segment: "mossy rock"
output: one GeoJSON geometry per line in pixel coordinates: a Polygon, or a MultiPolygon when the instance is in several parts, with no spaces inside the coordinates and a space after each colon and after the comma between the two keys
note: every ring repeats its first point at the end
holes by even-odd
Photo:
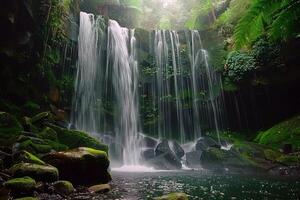
{"type": "Polygon", "coordinates": [[[55,131],[52,129],[48,127],[44,128],[38,135],[40,138],[44,139],[48,139],[53,141],[57,141],[58,139],[58,137],[56,131],[55,131]]]}
{"type": "Polygon", "coordinates": [[[41,165],[30,163],[18,163],[11,167],[9,170],[13,176],[14,177],[18,177],[29,176],[33,178],[38,181],[52,182],[57,181],[59,176],[57,168],[54,167],[49,165],[41,165]]]}
{"type": "Polygon", "coordinates": [[[59,194],[68,195],[74,192],[75,190],[71,182],[67,181],[59,180],[61,181],[57,181],[53,183],[53,186],[57,193],[58,192],[59,194]]]}
{"type": "Polygon", "coordinates": [[[7,188],[12,190],[16,192],[30,192],[34,190],[36,186],[36,181],[30,177],[26,176],[25,177],[17,178],[12,179],[5,182],[4,181],[4,186],[7,188]]]}
{"type": "Polygon", "coordinates": [[[53,129],[53,130],[57,132],[58,140],[58,142],[67,146],[71,149],[74,148],[83,147],[87,147],[103,151],[108,152],[108,146],[102,143],[96,139],[90,136],[86,133],[82,131],[73,130],[69,130],[64,128],[59,127],[55,125],[49,124],[49,127],[53,129]]]}
{"type": "Polygon", "coordinates": [[[159,197],[155,198],[155,200],[188,200],[188,195],[184,193],[172,193],[159,197]]]}
{"type": "Polygon", "coordinates": [[[37,164],[41,165],[45,165],[45,162],[39,159],[39,158],[32,154],[26,151],[21,151],[19,152],[18,152],[13,155],[13,159],[14,163],[18,163],[21,162],[37,164]]]}
{"type": "Polygon", "coordinates": [[[0,144],[4,146],[8,146],[12,144],[17,138],[21,133],[23,130],[23,128],[19,122],[15,117],[8,113],[4,112],[0,112],[0,144]]]}
{"type": "Polygon", "coordinates": [[[280,156],[281,158],[282,154],[281,152],[270,149],[265,149],[267,150],[264,150],[265,157],[267,160],[276,161],[280,156]]]}
{"type": "Polygon", "coordinates": [[[300,166],[300,157],[295,155],[282,155],[276,159],[277,162],[287,165],[295,165],[300,166]]]}
{"type": "Polygon", "coordinates": [[[38,133],[39,131],[38,127],[36,127],[36,126],[32,124],[31,118],[24,116],[26,117],[21,118],[23,119],[22,122],[23,125],[25,130],[28,131],[32,132],[33,133],[38,133]]]}
{"type": "Polygon", "coordinates": [[[40,113],[36,115],[31,118],[31,123],[33,124],[40,123],[42,120],[42,122],[44,121],[53,122],[54,120],[54,118],[52,114],[50,113],[52,112],[44,112],[40,113]]]}
{"type": "Polygon", "coordinates": [[[267,145],[275,149],[279,149],[283,147],[283,145],[287,144],[291,144],[294,150],[300,150],[300,115],[280,123],[265,131],[258,134],[255,140],[257,142],[264,145],[267,145]]]}
{"type": "Polygon", "coordinates": [[[65,145],[61,144],[54,141],[45,139],[46,140],[42,140],[42,142],[35,141],[30,139],[28,139],[19,143],[18,148],[20,150],[25,150],[32,153],[37,154],[45,154],[50,152],[54,150],[57,151],[61,151],[66,150],[69,148],[65,145]]]}
{"type": "Polygon", "coordinates": [[[70,150],[61,152],[54,152],[44,156],[43,159],[48,163],[54,166],[58,169],[60,173],[60,177],[63,179],[68,180],[75,184],[85,184],[106,183],[110,181],[111,179],[110,175],[107,170],[109,166],[109,160],[106,152],[94,149],[83,147],[70,150]]]}
{"type": "Polygon", "coordinates": [[[38,198],[34,197],[24,197],[15,199],[16,200],[38,200],[38,198]]]}

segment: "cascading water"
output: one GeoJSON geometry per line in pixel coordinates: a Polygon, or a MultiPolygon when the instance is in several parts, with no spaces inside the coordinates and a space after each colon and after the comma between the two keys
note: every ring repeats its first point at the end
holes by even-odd
{"type": "Polygon", "coordinates": [[[112,79],[115,92],[118,113],[116,114],[117,120],[116,118],[115,132],[117,133],[116,137],[120,144],[123,144],[123,157],[125,165],[138,165],[140,150],[139,152],[138,117],[138,89],[137,85],[138,75],[138,71],[136,57],[134,30],[130,30],[120,27],[118,23],[113,20],[109,20],[108,31],[109,38],[108,45],[108,61],[112,68],[112,79]]]}
{"type": "Polygon", "coordinates": [[[80,15],[80,26],[78,42],[78,65],[77,69],[75,87],[75,91],[73,100],[72,119],[72,123],[80,130],[86,131],[92,134],[96,133],[99,127],[100,121],[100,116],[94,111],[97,106],[97,99],[101,94],[101,87],[97,84],[99,79],[99,74],[101,74],[100,69],[101,58],[100,54],[102,46],[101,41],[104,37],[104,33],[102,28],[104,25],[103,18],[99,17],[95,18],[94,15],[81,12],[80,15]]]}
{"type": "MultiPolygon", "coordinates": [[[[107,27],[101,17],[95,17],[90,14],[80,13],[80,27],[78,45],[78,66],[76,78],[72,115],[72,122],[78,129],[86,131],[95,137],[103,138],[108,134],[113,138],[113,142],[108,142],[110,149],[114,149],[118,160],[123,160],[123,166],[138,166],[142,149],[140,145],[140,133],[142,128],[147,128],[140,126],[139,107],[140,100],[139,93],[150,99],[151,108],[157,112],[157,121],[149,134],[156,135],[160,138],[177,139],[181,144],[191,141],[195,141],[201,136],[201,132],[218,131],[223,128],[223,101],[221,79],[217,72],[210,67],[208,53],[203,49],[200,35],[198,31],[187,31],[183,34],[176,31],[156,30],[151,36],[152,51],[147,52],[155,58],[154,76],[145,83],[141,80],[137,57],[137,43],[134,30],[121,27],[115,20],[109,20],[107,27]]],[[[141,101],[142,107],[145,102],[141,101]]]]}

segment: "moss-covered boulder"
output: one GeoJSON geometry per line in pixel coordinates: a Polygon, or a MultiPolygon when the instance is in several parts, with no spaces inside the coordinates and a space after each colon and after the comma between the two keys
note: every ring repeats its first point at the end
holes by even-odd
{"type": "Polygon", "coordinates": [[[67,150],[68,148],[67,146],[51,140],[45,139],[44,140],[42,139],[37,140],[32,138],[27,138],[27,139],[23,141],[18,141],[20,142],[15,144],[15,148],[19,150],[25,150],[32,153],[36,154],[45,154],[54,151],[60,151],[67,150]]]}
{"type": "Polygon", "coordinates": [[[67,146],[71,149],[74,148],[83,147],[87,147],[108,152],[108,146],[102,143],[96,139],[90,136],[86,133],[81,131],[65,129],[52,124],[48,124],[48,126],[57,132],[58,142],[67,146]]]}
{"type": "Polygon", "coordinates": [[[53,141],[57,141],[58,139],[56,131],[55,131],[52,129],[48,127],[45,127],[38,135],[40,138],[45,139],[51,140],[53,141]]]}
{"type": "Polygon", "coordinates": [[[33,178],[38,181],[51,182],[57,181],[59,176],[59,174],[57,168],[54,167],[49,165],[42,165],[30,163],[19,163],[14,165],[9,169],[9,170],[13,177],[18,177],[29,176],[33,178]]]}
{"type": "Polygon", "coordinates": [[[16,200],[38,200],[38,198],[34,197],[24,197],[15,199],[16,200]]]}
{"type": "Polygon", "coordinates": [[[263,132],[260,132],[256,138],[255,141],[261,144],[270,146],[271,147],[275,149],[279,149],[283,147],[286,144],[291,144],[294,150],[300,150],[300,115],[280,123],[263,132]]]}
{"type": "Polygon", "coordinates": [[[23,130],[23,128],[16,118],[10,114],[5,112],[0,112],[0,143],[2,146],[5,145],[11,145],[17,138],[21,133],[23,130]]]}
{"type": "Polygon", "coordinates": [[[58,168],[60,175],[62,179],[68,180],[75,184],[86,184],[105,183],[109,182],[111,179],[110,175],[107,170],[109,166],[109,160],[106,152],[89,148],[83,147],[70,150],[61,152],[57,152],[51,153],[43,157],[46,162],[58,168]]]}
{"type": "Polygon", "coordinates": [[[26,163],[30,163],[42,165],[45,165],[45,162],[39,159],[39,158],[32,154],[26,151],[22,151],[18,152],[13,155],[13,159],[14,163],[18,163],[22,162],[26,163]]]}
{"type": "Polygon", "coordinates": [[[74,192],[75,190],[71,182],[67,181],[66,181],[60,180],[62,181],[57,181],[53,183],[53,186],[56,192],[63,195],[68,195],[74,192]]]}
{"type": "Polygon", "coordinates": [[[172,193],[159,197],[155,198],[155,200],[188,200],[188,195],[184,193],[172,193]]]}
{"type": "Polygon", "coordinates": [[[22,193],[27,194],[31,192],[35,189],[36,185],[36,181],[33,179],[27,176],[24,177],[18,178],[17,178],[6,181],[4,184],[5,187],[13,191],[13,193],[22,193]]]}

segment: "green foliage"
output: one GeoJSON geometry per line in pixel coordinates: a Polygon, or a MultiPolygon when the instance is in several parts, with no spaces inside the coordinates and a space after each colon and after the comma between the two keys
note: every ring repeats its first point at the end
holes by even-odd
{"type": "Polygon", "coordinates": [[[267,34],[271,38],[275,40],[281,39],[287,39],[291,37],[294,37],[299,34],[300,29],[299,27],[300,5],[300,0],[255,0],[245,15],[241,19],[237,25],[234,33],[235,43],[236,48],[240,48],[251,45],[255,41],[262,35],[267,34]]]}
{"type": "Polygon", "coordinates": [[[271,67],[279,67],[284,65],[283,63],[283,59],[281,55],[281,51],[280,44],[278,43],[274,43],[269,41],[267,37],[264,36],[264,37],[259,38],[254,44],[252,47],[251,52],[251,53],[253,56],[257,61],[259,66],[264,68],[271,67]]]}
{"type": "Polygon", "coordinates": [[[300,116],[298,116],[280,123],[265,131],[260,133],[256,138],[255,141],[256,141],[261,144],[268,145],[274,148],[274,149],[278,149],[282,147],[285,144],[292,144],[293,148],[299,151],[300,147],[300,116]]]}
{"type": "Polygon", "coordinates": [[[243,53],[236,51],[232,51],[234,52],[229,53],[225,66],[225,68],[224,75],[234,82],[238,82],[240,81],[250,74],[256,69],[257,69],[257,65],[256,61],[253,56],[247,53],[243,53]]]}
{"type": "Polygon", "coordinates": [[[224,26],[228,26],[228,24],[236,24],[245,13],[251,4],[252,2],[252,0],[232,0],[228,9],[220,16],[218,18],[214,25],[216,27],[224,26]]]}

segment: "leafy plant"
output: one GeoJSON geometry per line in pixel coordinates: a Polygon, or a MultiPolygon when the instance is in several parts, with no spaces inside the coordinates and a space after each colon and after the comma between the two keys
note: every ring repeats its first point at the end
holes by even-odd
{"type": "Polygon", "coordinates": [[[235,41],[235,46],[237,49],[251,45],[255,41],[261,36],[265,34],[274,40],[282,40],[297,36],[300,31],[299,21],[300,15],[300,0],[255,0],[245,15],[241,19],[237,25],[235,31],[234,35],[235,41]]]}
{"type": "Polygon", "coordinates": [[[224,73],[225,77],[228,77],[231,81],[235,82],[239,82],[240,81],[252,72],[257,69],[257,63],[255,59],[251,54],[239,52],[240,51],[234,51],[230,53],[229,54],[225,65],[225,69],[224,73]]]}

